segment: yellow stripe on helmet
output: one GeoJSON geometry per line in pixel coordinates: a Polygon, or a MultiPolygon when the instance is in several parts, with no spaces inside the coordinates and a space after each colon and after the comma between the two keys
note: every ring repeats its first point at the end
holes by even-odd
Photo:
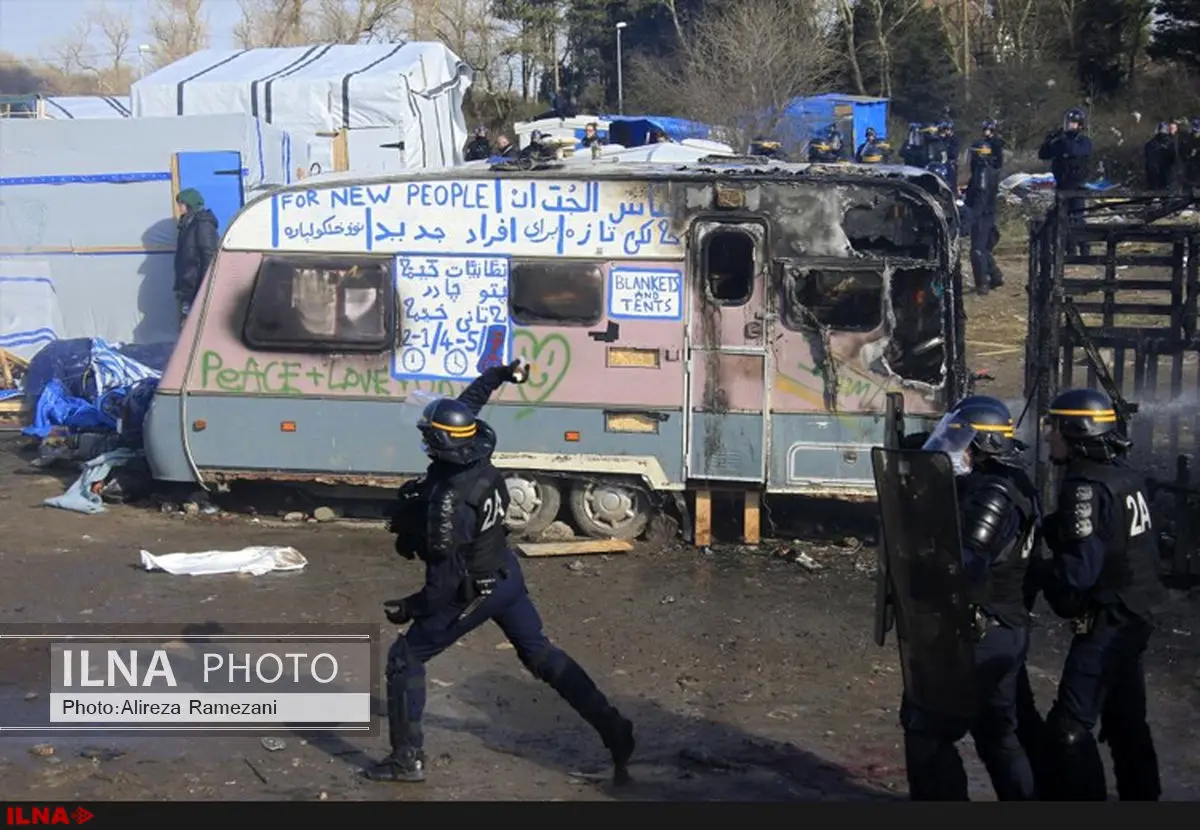
{"type": "Polygon", "coordinates": [[[996,433],[1000,434],[1004,437],[1015,437],[1015,428],[1012,424],[1004,425],[978,424],[973,423],[969,425],[978,432],[991,433],[996,433]]]}
{"type": "Polygon", "coordinates": [[[1088,417],[1100,422],[1104,422],[1116,420],[1116,413],[1114,409],[1100,410],[1083,410],[1049,409],[1048,415],[1071,417],[1088,417]]]}
{"type": "Polygon", "coordinates": [[[454,438],[465,438],[474,436],[477,431],[477,425],[473,423],[467,426],[453,426],[444,424],[437,422],[430,422],[430,426],[445,432],[454,438]]]}

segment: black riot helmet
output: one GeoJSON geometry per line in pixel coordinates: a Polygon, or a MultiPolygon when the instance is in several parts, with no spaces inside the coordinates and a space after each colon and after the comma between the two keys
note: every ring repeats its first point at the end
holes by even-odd
{"type": "Polygon", "coordinates": [[[1075,132],[1083,129],[1086,123],[1086,115],[1082,109],[1078,108],[1071,108],[1065,112],[1063,119],[1063,130],[1066,132],[1075,132]],[[1072,129],[1071,124],[1077,124],[1078,128],[1072,129]]]}
{"type": "Polygon", "coordinates": [[[1064,391],[1052,400],[1048,413],[1048,423],[1070,443],[1093,441],[1116,432],[1118,419],[1112,400],[1104,392],[1088,388],[1078,388],[1064,391]]]}
{"type": "Polygon", "coordinates": [[[434,460],[457,465],[467,465],[482,459],[495,448],[495,434],[486,423],[477,419],[465,404],[454,398],[441,398],[428,404],[425,408],[417,425],[423,439],[424,449],[427,455],[434,460]]]}
{"type": "Polygon", "coordinates": [[[988,133],[995,133],[998,128],[997,122],[993,119],[986,119],[981,124],[981,131],[986,137],[988,133]]]}
{"type": "Polygon", "coordinates": [[[962,423],[975,431],[970,445],[974,451],[989,456],[1003,456],[1012,454],[1018,447],[1015,438],[1015,429],[1013,417],[1009,408],[1004,402],[994,397],[982,395],[972,395],[963,399],[951,410],[962,423]]]}
{"type": "Polygon", "coordinates": [[[1161,136],[1169,136],[1170,131],[1168,122],[1164,121],[1157,124],[1155,134],[1161,136]]]}

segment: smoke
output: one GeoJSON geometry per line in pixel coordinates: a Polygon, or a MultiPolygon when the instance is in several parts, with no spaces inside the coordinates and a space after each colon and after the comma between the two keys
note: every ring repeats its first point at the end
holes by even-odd
{"type": "Polygon", "coordinates": [[[23,95],[49,91],[47,81],[35,71],[4,54],[0,52],[0,94],[23,95]]]}

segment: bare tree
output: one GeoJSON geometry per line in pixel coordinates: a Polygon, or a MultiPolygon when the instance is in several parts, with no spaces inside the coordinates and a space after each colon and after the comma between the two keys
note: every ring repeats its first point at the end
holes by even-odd
{"type": "Polygon", "coordinates": [[[233,31],[235,39],[243,48],[291,46],[315,43],[343,43],[348,44],[398,40],[414,27],[417,16],[415,9],[428,0],[241,0],[242,18],[233,31]]]}
{"type": "Polygon", "coordinates": [[[882,97],[893,98],[892,75],[892,37],[912,13],[924,6],[927,0],[899,0],[899,2],[887,2],[887,0],[860,0],[865,3],[874,25],[875,42],[874,46],[878,65],[877,69],[881,87],[879,93],[882,97]]]}
{"type": "Polygon", "coordinates": [[[306,7],[306,0],[239,0],[242,18],[233,30],[234,40],[243,48],[295,46],[309,42],[311,29],[311,9],[306,7]]]}
{"type": "Polygon", "coordinates": [[[737,142],[756,134],[774,132],[782,119],[786,105],[795,97],[816,92],[832,81],[838,62],[826,28],[821,27],[816,6],[811,0],[745,0],[695,20],[682,46],[678,69],[663,76],[661,68],[652,74],[644,70],[638,72],[639,93],[646,98],[646,87],[652,86],[659,102],[703,122],[725,127],[737,142]]]}
{"type": "Polygon", "coordinates": [[[858,54],[859,48],[856,41],[854,3],[850,0],[836,0],[838,18],[843,33],[844,41],[845,56],[849,66],[857,95],[867,95],[858,54]]]}
{"type": "Polygon", "coordinates": [[[79,85],[71,84],[73,91],[118,94],[127,91],[133,75],[128,58],[133,53],[132,38],[132,20],[127,10],[114,9],[101,2],[87,10],[76,24],[73,33],[59,42],[53,50],[53,60],[48,64],[64,78],[83,75],[84,79],[79,85]]]}
{"type": "Polygon", "coordinates": [[[208,17],[203,7],[205,0],[152,0],[150,12],[150,29],[154,43],[154,61],[156,66],[166,65],[208,47],[210,40],[208,17]]]}
{"type": "Polygon", "coordinates": [[[512,92],[515,78],[507,57],[511,52],[518,35],[490,13],[488,0],[438,0],[429,3],[421,20],[425,30],[413,33],[420,37],[427,37],[442,43],[471,67],[474,73],[473,94],[486,99],[495,107],[498,119],[503,117],[502,99],[512,92]]]}

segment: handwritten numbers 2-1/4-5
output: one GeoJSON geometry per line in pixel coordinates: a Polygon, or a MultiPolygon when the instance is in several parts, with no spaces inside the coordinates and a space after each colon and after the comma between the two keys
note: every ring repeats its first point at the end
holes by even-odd
{"type": "Polygon", "coordinates": [[[1141,535],[1151,528],[1150,512],[1146,501],[1142,493],[1138,492],[1134,495],[1127,495],[1125,501],[1126,507],[1130,515],[1129,535],[1133,537],[1141,535]]]}

